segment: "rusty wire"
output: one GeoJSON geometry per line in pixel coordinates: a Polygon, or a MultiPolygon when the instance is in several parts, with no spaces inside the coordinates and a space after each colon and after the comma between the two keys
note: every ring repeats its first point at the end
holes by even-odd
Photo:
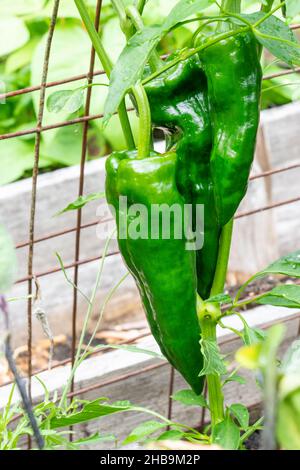
{"type": "MultiPolygon", "coordinates": [[[[35,244],[68,234],[73,232],[76,231],[77,227],[75,225],[74,227],[56,232],[51,233],[37,238],[34,241],[35,244]]],[[[109,222],[113,220],[112,218],[108,218],[110,219],[97,220],[87,223],[81,225],[80,228],[82,230],[88,228],[89,228],[98,224],[103,224],[107,222],[109,222]]],[[[25,247],[29,245],[29,241],[24,241],[26,242],[21,242],[16,245],[15,247],[16,249],[20,249],[25,247]]]]}
{"type": "MultiPolygon", "coordinates": [[[[29,401],[31,401],[31,388],[32,366],[32,294],[33,264],[34,249],[35,223],[37,187],[37,182],[39,167],[39,163],[41,139],[41,130],[44,112],[46,85],[48,73],[50,55],[53,36],[57,18],[60,0],[55,0],[47,40],[44,57],[41,86],[40,91],[39,106],[37,124],[36,138],[34,152],[34,162],[32,174],[32,185],[30,211],[29,232],[28,266],[28,291],[27,314],[27,337],[28,359],[28,393],[29,401]]],[[[28,435],[28,447],[31,448],[31,439],[28,435]]]]}
{"type": "MultiPolygon", "coordinates": [[[[103,112],[98,114],[90,115],[85,115],[81,117],[76,118],[60,122],[50,125],[43,126],[39,131],[44,132],[64,127],[78,124],[88,122],[99,119],[103,118],[103,112]]],[[[37,127],[4,134],[0,135],[0,140],[5,140],[13,138],[22,137],[30,135],[37,133],[39,129],[37,127]]],[[[300,72],[300,67],[286,70],[263,76],[263,80],[266,80],[278,77],[300,72]]],[[[9,92],[11,95],[5,94],[0,95],[0,99],[4,99],[12,95],[17,92],[9,92]]],[[[23,90],[28,93],[31,91],[31,87],[23,90]]],[[[126,110],[128,111],[132,111],[135,109],[131,107],[126,110]]],[[[73,81],[77,78],[74,77],[69,81],[73,81]]],[[[50,83],[48,86],[55,86],[50,83]]],[[[66,83],[66,81],[62,81],[62,83],[66,83]]],[[[81,75],[76,77],[83,77],[81,75]]],[[[51,82],[56,84],[58,82],[51,82]]],[[[84,77],[88,77],[85,74],[84,77]]]]}
{"type": "MultiPolygon", "coordinates": [[[[170,374],[168,392],[168,401],[167,418],[170,420],[172,420],[173,405],[173,401],[172,397],[174,388],[175,370],[173,366],[171,366],[170,369],[170,374]]],[[[168,431],[170,429],[169,425],[168,427],[168,431]]]]}
{"type": "MultiPolygon", "coordinates": [[[[292,204],[300,201],[300,196],[297,197],[277,202],[251,210],[243,212],[238,213],[235,217],[235,219],[246,217],[268,210],[277,208],[286,205],[292,204]]],[[[102,255],[98,255],[100,256],[91,257],[66,264],[64,267],[66,270],[74,267],[82,265],[102,259],[102,255]]],[[[51,267],[44,271],[35,274],[35,277],[39,278],[48,275],[56,273],[61,271],[61,267],[51,267]]],[[[18,284],[28,281],[30,278],[29,275],[18,279],[16,282],[18,284]]],[[[114,251],[107,253],[106,256],[114,256],[119,254],[119,250],[114,250],[114,251]]],[[[97,224],[99,222],[97,221],[88,224],[89,227],[97,224]]],[[[67,234],[70,230],[74,231],[77,229],[75,228],[67,230],[67,234]]],[[[57,235],[53,234],[52,237],[57,235]]],[[[50,237],[46,237],[47,240],[50,237]]]]}
{"type": "MultiPolygon", "coordinates": [[[[300,162],[296,162],[288,165],[272,169],[272,170],[265,171],[252,176],[249,179],[250,181],[265,177],[267,177],[284,172],[290,170],[300,168],[300,162]]],[[[50,233],[35,239],[33,243],[39,243],[45,241],[71,233],[77,230],[77,226],[73,226],[75,227],[68,228],[64,230],[59,231],[50,233]]],[[[102,224],[113,221],[112,217],[107,219],[99,220],[95,220],[81,225],[80,228],[81,230],[95,226],[98,224],[102,224]]],[[[25,247],[29,245],[29,240],[18,243],[15,248],[20,249],[25,247]]],[[[257,209],[258,211],[261,209],[257,209]]]]}
{"type": "MultiPolygon", "coordinates": [[[[82,265],[96,261],[100,260],[102,258],[102,254],[97,256],[91,257],[81,260],[77,262],[72,262],[64,266],[65,271],[66,270],[72,268],[73,268],[77,265],[82,265]]],[[[34,277],[38,278],[42,277],[62,271],[61,267],[56,267],[54,268],[50,268],[44,271],[37,273],[34,274],[34,277]]],[[[33,276],[29,277],[29,275],[28,275],[21,278],[16,281],[16,284],[19,284],[28,281],[33,278],[33,276]]],[[[113,256],[119,254],[118,250],[110,252],[106,253],[106,257],[108,257],[113,256]]]]}
{"type": "MultiPolygon", "coordinates": [[[[26,88],[11,91],[0,94],[0,101],[21,95],[30,93],[38,91],[41,89],[41,85],[33,85],[35,86],[25,87],[26,88]]],[[[86,79],[89,79],[89,73],[85,74],[81,74],[77,75],[64,79],[50,82],[46,83],[46,88],[50,88],[86,79]]],[[[273,76],[273,74],[269,75],[265,75],[263,78],[264,80],[277,77],[278,76],[295,73],[300,71],[300,67],[292,69],[289,69],[273,76]]],[[[93,72],[93,77],[94,77],[106,74],[103,70],[98,70],[93,72]]],[[[290,29],[295,30],[300,29],[300,24],[290,25],[290,29]]],[[[164,55],[160,57],[163,59],[169,55],[164,55]]]]}
{"type": "MultiPolygon", "coordinates": [[[[41,90],[40,84],[35,86],[25,87],[26,88],[11,91],[0,94],[0,101],[1,101],[18,96],[25,94],[31,93],[41,90]]],[[[46,83],[46,88],[50,88],[78,81],[84,80],[88,80],[89,74],[79,74],[81,75],[76,75],[69,78],[64,79],[50,82],[46,83]]],[[[295,73],[300,72],[300,66],[292,69],[288,69],[274,74],[270,74],[263,76],[263,80],[266,80],[286,75],[295,73]]],[[[104,75],[106,73],[102,70],[98,70],[93,73],[93,77],[104,75]]]]}
{"type": "MultiPolygon", "coordinates": [[[[73,293],[72,320],[72,335],[71,358],[71,364],[74,365],[76,351],[77,329],[77,316],[78,294],[77,288],[79,275],[79,264],[81,232],[82,216],[82,209],[80,208],[77,212],[77,218],[75,242],[74,269],[73,284],[74,282],[73,293]]],[[[87,154],[89,121],[85,121],[83,124],[83,133],[81,154],[79,183],[78,192],[78,197],[83,196],[84,184],[84,173],[87,154]]],[[[95,65],[95,60],[96,54],[93,45],[91,49],[89,71],[87,77],[88,86],[92,84],[95,65]]],[[[95,29],[99,32],[101,11],[102,5],[102,0],[97,0],[95,19],[95,29]]],[[[89,115],[92,95],[92,87],[90,86],[87,91],[84,115],[89,115]]],[[[71,385],[71,393],[74,389],[74,376],[71,385]]]]}
{"type": "Polygon", "coordinates": [[[297,197],[280,201],[263,206],[259,208],[243,212],[238,213],[235,217],[235,219],[239,219],[240,218],[249,216],[268,210],[276,208],[298,202],[300,201],[300,196],[298,197],[297,197]]]}
{"type": "MultiPolygon", "coordinates": [[[[13,138],[26,136],[40,132],[44,132],[55,129],[68,126],[87,122],[103,118],[103,113],[92,115],[85,113],[84,116],[61,122],[50,125],[44,126],[39,129],[37,127],[0,135],[0,140],[5,140],[13,138]]],[[[91,80],[91,73],[78,75],[62,80],[54,81],[44,84],[45,89],[60,85],[84,79],[91,80]]],[[[41,89],[41,85],[34,86],[28,87],[21,89],[0,94],[0,100],[4,100],[12,97],[37,91],[41,89]]],[[[286,70],[263,76],[263,80],[266,80],[299,72],[300,71],[300,67],[286,70]]],[[[105,71],[101,70],[100,71],[92,72],[92,77],[103,75],[105,71]]],[[[290,26],[294,30],[300,29],[300,24],[290,26]]],[[[133,108],[129,108],[128,111],[133,111],[133,108]]],[[[166,56],[162,56],[163,59],[166,56]]]]}

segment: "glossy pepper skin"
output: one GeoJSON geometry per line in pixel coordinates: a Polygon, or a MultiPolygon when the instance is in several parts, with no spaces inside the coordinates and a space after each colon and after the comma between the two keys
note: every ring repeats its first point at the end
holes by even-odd
{"type": "Polygon", "coordinates": [[[168,137],[167,142],[169,148],[176,147],[176,152],[178,156],[178,163],[176,177],[178,188],[186,203],[193,204],[194,208],[198,204],[204,204],[204,244],[202,249],[197,251],[198,294],[204,299],[208,298],[213,280],[217,259],[220,232],[221,228],[217,220],[214,201],[213,181],[210,172],[210,157],[212,145],[212,132],[208,106],[207,81],[200,64],[198,57],[194,56],[179,63],[147,84],[145,88],[148,97],[151,110],[152,121],[155,126],[164,128],[167,132],[168,137]]]}
{"type": "Polygon", "coordinates": [[[259,108],[262,73],[258,53],[257,42],[252,33],[246,32],[223,40],[203,50],[201,54],[201,60],[208,82],[209,108],[213,132],[213,147],[210,162],[216,208],[219,224],[223,226],[232,218],[246,192],[248,179],[254,155],[257,130],[259,121],[259,108]]]}
{"type": "Polygon", "coordinates": [[[176,173],[177,159],[175,152],[162,155],[154,154],[144,159],[137,159],[136,151],[112,153],[106,163],[106,191],[107,201],[114,207],[118,229],[118,242],[122,256],[139,289],[151,331],[166,358],[181,374],[197,394],[201,393],[203,386],[203,377],[198,377],[203,361],[199,346],[200,330],[196,312],[196,301],[197,281],[195,265],[195,252],[187,250],[185,238],[177,239],[174,235],[175,218],[171,216],[170,239],[163,239],[161,225],[155,238],[151,232],[151,204],[164,204],[170,207],[176,203],[182,210],[184,202],[177,189],[175,177],[176,173]],[[148,227],[147,236],[135,237],[130,231],[130,226],[139,215],[128,212],[134,204],[143,204],[148,210],[148,227]],[[121,221],[125,222],[127,237],[122,236],[121,221]],[[120,202],[120,195],[127,198],[126,210],[120,202]]]}

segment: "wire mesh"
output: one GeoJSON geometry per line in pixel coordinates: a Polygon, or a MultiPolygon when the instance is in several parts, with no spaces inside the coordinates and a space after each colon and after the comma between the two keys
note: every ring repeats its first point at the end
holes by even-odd
{"type": "MultiPolygon", "coordinates": [[[[83,116],[49,125],[43,125],[43,118],[45,103],[45,92],[49,88],[86,79],[89,85],[93,82],[94,77],[105,74],[103,70],[95,70],[95,51],[93,47],[91,49],[89,69],[86,74],[77,75],[60,80],[47,82],[48,70],[52,42],[59,10],[60,0],[55,0],[49,30],[44,59],[42,79],[40,84],[0,94],[0,101],[35,92],[40,92],[38,117],[36,127],[0,135],[0,141],[35,134],[34,164],[32,176],[32,183],[29,232],[28,240],[18,243],[16,249],[28,248],[28,266],[27,275],[17,280],[17,284],[28,282],[28,296],[32,295],[32,283],[33,277],[37,278],[47,276],[60,271],[60,267],[51,267],[35,274],[33,270],[34,246],[47,240],[73,233],[75,234],[75,251],[73,261],[65,265],[65,269],[74,269],[73,275],[74,285],[78,284],[80,266],[100,260],[102,255],[80,259],[81,237],[82,230],[95,226],[100,223],[108,222],[109,218],[102,221],[95,220],[82,224],[82,210],[78,210],[76,225],[67,229],[45,234],[39,237],[35,237],[36,201],[37,193],[38,167],[39,162],[41,138],[42,133],[47,131],[77,124],[82,124],[83,128],[78,196],[84,195],[85,166],[87,153],[87,135],[90,122],[102,118],[103,114],[90,114],[92,91],[92,87],[88,88],[83,116]]],[[[71,398],[113,383],[162,367],[167,367],[166,363],[158,363],[103,381],[75,391],[74,383],[68,396],[71,398]]],[[[71,357],[55,364],[53,368],[73,363],[76,350],[77,324],[77,288],[73,289],[72,320],[72,346],[71,357]]],[[[32,356],[32,302],[30,297],[27,308],[28,338],[27,344],[28,352],[28,384],[29,396],[31,399],[32,356]]],[[[248,217],[259,212],[274,209],[281,206],[295,203],[300,201],[300,196],[268,204],[253,210],[237,213],[236,218],[248,217]]],[[[273,175],[300,168],[300,161],[291,164],[279,167],[251,176],[250,180],[269,177],[273,175]]],[[[300,67],[266,75],[262,79],[267,80],[300,72],[300,67]]],[[[95,27],[99,30],[102,0],[98,0],[95,15],[95,27]]],[[[171,368],[168,392],[168,397],[172,396],[174,384],[174,369],[171,368]]],[[[168,398],[168,417],[172,418],[172,401],[168,398]]],[[[139,335],[129,341],[125,341],[120,344],[128,344],[144,337],[146,335],[139,335]]],[[[118,249],[107,254],[106,256],[114,256],[118,254],[118,249]]],[[[300,29],[300,24],[290,26],[292,30],[300,29]]],[[[204,423],[204,414],[201,419],[204,423]]]]}

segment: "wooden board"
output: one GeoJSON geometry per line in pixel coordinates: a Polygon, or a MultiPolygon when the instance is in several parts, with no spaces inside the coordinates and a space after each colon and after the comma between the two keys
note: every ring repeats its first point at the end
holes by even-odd
{"type": "MultiPolygon", "coordinates": [[[[170,367],[167,362],[163,362],[145,355],[122,350],[116,350],[96,357],[92,357],[83,362],[76,375],[75,386],[78,391],[90,386],[95,386],[94,390],[80,394],[79,397],[92,400],[101,397],[107,397],[111,402],[119,400],[128,400],[137,405],[147,407],[166,416],[168,412],[168,406],[170,367]]],[[[286,336],[281,352],[283,353],[297,335],[300,315],[300,310],[292,311],[288,309],[266,306],[260,306],[245,313],[245,317],[250,326],[265,328],[276,322],[284,322],[286,326],[286,336]]],[[[122,415],[118,414],[97,420],[75,428],[80,435],[87,435],[97,431],[104,434],[116,433],[120,441],[138,424],[151,418],[148,414],[131,412],[122,415]]],[[[261,400],[261,395],[252,372],[240,370],[241,375],[245,376],[247,383],[243,385],[232,382],[227,385],[225,389],[226,403],[232,403],[241,402],[251,408],[257,408],[261,400]]],[[[38,374],[52,394],[55,390],[60,392],[70,371],[69,365],[38,374]]],[[[172,420],[196,427],[200,422],[200,409],[193,407],[185,407],[173,401],[172,414],[172,420]]],[[[240,339],[223,329],[218,329],[218,336],[222,353],[228,357],[228,361],[234,360],[234,353],[241,344],[240,339]]],[[[158,348],[151,335],[138,342],[138,347],[158,352],[158,348]]],[[[33,379],[33,398],[35,402],[43,399],[43,390],[39,382],[33,379]]],[[[0,410],[7,401],[11,386],[0,387],[0,410]]],[[[188,387],[176,372],[174,390],[179,390],[188,387]]],[[[235,317],[231,317],[226,320],[230,325],[238,329],[242,328],[240,320],[235,317]]],[[[12,401],[18,400],[17,392],[12,401]]]]}
{"type": "MultiPolygon", "coordinates": [[[[263,267],[278,256],[299,248],[299,233],[300,227],[299,202],[291,205],[258,214],[236,221],[230,264],[231,271],[235,273],[232,280],[239,281],[263,267]]],[[[259,135],[256,162],[252,170],[256,173],[270,168],[284,165],[299,159],[300,137],[299,129],[300,103],[293,103],[279,108],[263,111],[261,119],[261,131],[259,135]]],[[[39,176],[38,184],[36,226],[36,237],[72,228],[76,226],[76,213],[67,213],[55,218],[54,214],[76,198],[78,187],[79,167],[70,167],[39,176]]],[[[0,188],[0,223],[5,223],[17,244],[28,240],[28,227],[31,181],[27,179],[0,188]]],[[[41,278],[41,283],[44,306],[55,334],[71,334],[72,289],[66,282],[61,272],[41,278]]],[[[299,195],[300,168],[265,179],[258,179],[250,183],[248,193],[239,210],[251,210],[275,201],[291,198],[299,195]]],[[[34,270],[36,274],[59,266],[54,252],[59,252],[65,264],[73,262],[75,247],[75,233],[73,232],[35,245],[34,270]]],[[[128,278],[115,296],[114,301],[105,318],[114,322],[127,316],[140,315],[141,309],[136,289],[132,280],[128,278]]],[[[81,239],[81,260],[97,256],[102,253],[105,241],[97,237],[97,233],[102,233],[105,227],[100,225],[97,232],[95,226],[82,230],[81,239]]],[[[26,340],[26,306],[27,302],[23,300],[9,305],[14,333],[14,345],[22,345],[26,340]]],[[[85,193],[104,191],[104,170],[105,158],[87,163],[85,173],[85,193]]],[[[98,297],[99,306],[106,292],[115,284],[125,271],[119,255],[107,259],[106,270],[98,297]]],[[[87,205],[83,211],[83,224],[96,220],[106,218],[108,214],[105,201],[96,201],[87,205]]],[[[97,269],[97,262],[80,266],[79,286],[87,295],[91,292],[97,269]]],[[[18,250],[19,268],[18,277],[26,276],[27,257],[28,247],[18,250]]],[[[14,287],[10,295],[18,297],[26,295],[26,283],[14,287]]],[[[44,332],[34,317],[34,339],[42,338],[44,332]]],[[[78,319],[79,326],[86,308],[85,302],[79,297],[78,319]]],[[[114,250],[116,246],[112,244],[110,249],[114,250]]],[[[72,277],[72,269],[67,272],[72,277]]],[[[108,232],[112,227],[106,227],[108,232]]]]}

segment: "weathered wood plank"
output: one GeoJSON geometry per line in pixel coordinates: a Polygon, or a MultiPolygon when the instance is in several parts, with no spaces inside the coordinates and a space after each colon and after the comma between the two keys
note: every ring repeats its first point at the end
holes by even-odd
{"type": "MultiPolygon", "coordinates": [[[[97,384],[103,384],[94,390],[80,394],[81,398],[95,399],[99,397],[108,397],[111,401],[128,400],[135,404],[147,407],[166,416],[168,407],[168,402],[170,367],[167,363],[162,366],[152,370],[146,370],[135,376],[136,371],[145,369],[161,362],[148,356],[121,350],[116,350],[86,360],[78,370],[76,378],[76,389],[80,389],[97,384]],[[117,376],[122,378],[118,381],[113,381],[117,376]]],[[[261,306],[245,313],[245,317],[251,326],[266,327],[278,321],[284,322],[287,328],[285,341],[282,347],[283,352],[297,335],[300,311],[291,312],[287,309],[265,306],[261,306]]],[[[130,431],[141,422],[151,419],[146,414],[138,413],[127,413],[123,415],[116,415],[94,421],[78,429],[82,433],[91,433],[97,431],[104,433],[117,433],[119,439],[123,439],[130,431]]],[[[241,385],[233,382],[228,384],[225,391],[226,403],[235,403],[240,401],[250,407],[257,406],[261,399],[259,390],[251,373],[242,371],[241,373],[247,380],[247,385],[241,385]]],[[[60,392],[70,371],[69,365],[39,374],[51,393],[55,391],[60,392]]],[[[188,408],[174,402],[173,406],[172,419],[193,426],[199,425],[200,419],[199,409],[194,407],[188,408]]],[[[218,335],[222,352],[231,358],[241,343],[239,339],[226,330],[218,329],[218,335]]],[[[158,348],[151,335],[137,343],[142,348],[158,351],[158,348]]],[[[33,396],[35,401],[43,399],[43,389],[37,381],[33,379],[33,396]]],[[[11,386],[0,387],[0,409],[6,403],[11,386]]],[[[176,373],[174,391],[187,387],[183,380],[176,373]]],[[[231,326],[242,328],[239,318],[231,317],[229,321],[231,326]]],[[[13,399],[17,401],[17,393],[13,399]]]]}
{"type": "MultiPolygon", "coordinates": [[[[230,264],[230,270],[236,272],[238,280],[261,268],[277,256],[299,248],[299,232],[300,228],[299,203],[236,220],[230,264]]],[[[255,173],[299,159],[300,137],[298,126],[300,115],[300,102],[281,107],[263,112],[261,121],[262,129],[265,140],[262,146],[259,138],[257,152],[257,163],[254,167],[255,173]]],[[[76,198],[78,185],[79,167],[72,167],[39,176],[38,184],[36,230],[36,237],[74,227],[76,222],[76,213],[67,213],[58,217],[52,217],[55,213],[76,198]]],[[[17,243],[27,240],[31,181],[24,180],[0,188],[0,222],[5,224],[17,243]]],[[[270,202],[289,198],[299,194],[300,169],[280,174],[267,179],[258,179],[250,183],[248,193],[240,208],[241,211],[257,208],[270,202]]],[[[41,279],[44,304],[55,334],[71,332],[70,322],[72,299],[72,291],[65,281],[61,272],[41,279]]],[[[65,264],[72,262],[74,255],[74,244],[75,236],[74,232],[35,245],[34,271],[39,273],[59,266],[54,253],[59,252],[65,264]]],[[[113,321],[125,314],[138,314],[141,310],[137,292],[132,280],[128,279],[115,297],[118,308],[110,309],[106,317],[111,316],[113,321]]],[[[104,159],[87,163],[85,174],[85,193],[104,191],[104,159]]],[[[81,230],[81,259],[97,256],[103,251],[104,242],[97,237],[96,226],[81,230]]],[[[26,333],[26,301],[22,301],[11,304],[11,315],[15,334],[14,345],[23,345],[26,333]]],[[[111,257],[107,262],[107,271],[103,279],[105,284],[99,295],[99,301],[103,296],[103,292],[113,286],[125,270],[119,257],[111,257]]],[[[83,211],[83,224],[106,216],[105,201],[96,201],[87,205],[83,211]]],[[[80,266],[79,287],[88,294],[95,279],[96,263],[80,266]]],[[[19,277],[26,276],[26,260],[28,247],[18,250],[19,266],[19,277]]],[[[26,294],[26,284],[14,286],[11,296],[21,296],[26,294]]],[[[84,301],[80,298],[78,313],[79,324],[82,319],[85,309],[84,301]]],[[[34,321],[34,340],[43,336],[40,326],[34,321]]],[[[101,224],[99,232],[106,228],[101,224]]],[[[111,250],[116,247],[112,243],[111,250]]]]}

